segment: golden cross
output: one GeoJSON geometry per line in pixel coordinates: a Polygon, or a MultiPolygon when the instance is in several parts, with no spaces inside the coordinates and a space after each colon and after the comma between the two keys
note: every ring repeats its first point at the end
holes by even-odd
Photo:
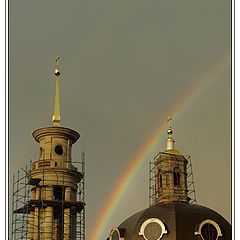
{"type": "Polygon", "coordinates": [[[169,116],[167,121],[169,122],[169,130],[171,127],[171,125],[170,127],[172,118],[169,116]]]}
{"type": "Polygon", "coordinates": [[[56,60],[57,64],[57,67],[59,67],[59,57],[58,55],[56,60]]]}

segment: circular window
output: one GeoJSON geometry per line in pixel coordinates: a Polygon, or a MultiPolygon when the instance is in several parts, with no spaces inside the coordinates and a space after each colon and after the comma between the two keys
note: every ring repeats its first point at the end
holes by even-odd
{"type": "Polygon", "coordinates": [[[167,233],[165,226],[162,221],[156,218],[153,218],[146,220],[142,225],[140,229],[139,235],[144,235],[142,236],[146,239],[144,240],[157,240],[161,239],[162,235],[167,233]]]}
{"type": "Polygon", "coordinates": [[[59,155],[62,155],[63,153],[63,149],[61,145],[57,145],[55,148],[55,153],[59,155]]]}
{"type": "Polygon", "coordinates": [[[221,230],[217,223],[212,220],[208,219],[206,220],[204,220],[198,227],[198,231],[195,232],[195,235],[200,235],[203,240],[218,240],[219,237],[222,236],[221,230]]]}
{"type": "Polygon", "coordinates": [[[161,237],[162,231],[161,227],[158,223],[154,222],[150,223],[145,227],[144,232],[144,236],[149,240],[157,240],[161,237]]]}
{"type": "Polygon", "coordinates": [[[216,240],[218,238],[218,234],[217,230],[214,225],[210,224],[211,223],[207,223],[203,225],[201,229],[201,235],[204,240],[216,240]]]}

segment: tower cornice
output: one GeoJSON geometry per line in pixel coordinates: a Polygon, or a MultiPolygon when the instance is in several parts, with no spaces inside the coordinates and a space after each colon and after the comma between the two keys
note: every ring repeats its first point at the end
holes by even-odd
{"type": "Polygon", "coordinates": [[[42,128],[35,130],[32,134],[34,138],[37,142],[40,142],[40,139],[47,136],[51,136],[54,137],[54,136],[58,137],[62,137],[66,139],[70,139],[73,145],[80,137],[80,134],[76,131],[68,128],[62,127],[56,127],[52,126],[54,127],[48,127],[42,128]]]}

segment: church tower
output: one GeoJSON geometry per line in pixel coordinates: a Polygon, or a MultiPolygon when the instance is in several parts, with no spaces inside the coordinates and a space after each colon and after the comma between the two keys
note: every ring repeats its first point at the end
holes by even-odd
{"type": "MultiPolygon", "coordinates": [[[[56,89],[54,114],[52,118],[53,126],[38,129],[34,131],[32,135],[39,145],[40,154],[39,159],[31,163],[31,169],[26,171],[27,185],[26,189],[29,189],[29,192],[24,199],[29,198],[23,206],[15,208],[17,204],[13,206],[15,214],[21,214],[25,217],[27,225],[26,231],[24,239],[33,240],[74,240],[79,239],[84,240],[84,199],[83,195],[84,185],[84,170],[80,172],[72,158],[71,154],[73,145],[80,137],[79,133],[71,129],[67,128],[61,126],[60,121],[59,88],[59,79],[60,75],[59,62],[59,57],[57,57],[57,66],[55,70],[56,82],[56,89]]],[[[13,222],[13,230],[12,239],[19,239],[20,234],[23,238],[24,233],[19,234],[17,226],[19,222],[13,222]]],[[[17,203],[17,198],[15,197],[14,203],[17,203]]],[[[13,220],[17,219],[13,215],[13,220]]]]}
{"type": "Polygon", "coordinates": [[[231,225],[218,213],[206,207],[196,204],[196,200],[190,156],[186,156],[177,151],[174,147],[173,131],[171,127],[171,116],[168,119],[169,124],[166,150],[158,153],[154,159],[150,164],[149,207],[138,212],[129,217],[118,226],[113,227],[107,240],[231,240],[231,225]]]}
{"type": "Polygon", "coordinates": [[[154,165],[156,173],[155,179],[156,179],[155,187],[156,191],[156,203],[176,201],[189,202],[190,198],[188,197],[187,180],[187,170],[188,160],[178,151],[174,149],[173,131],[171,128],[171,117],[168,118],[169,126],[168,133],[167,146],[165,151],[158,154],[155,158],[154,165]]]}

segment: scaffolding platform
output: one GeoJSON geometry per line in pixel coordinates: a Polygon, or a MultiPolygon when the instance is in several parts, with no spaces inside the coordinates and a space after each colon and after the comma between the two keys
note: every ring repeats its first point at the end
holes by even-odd
{"type": "Polygon", "coordinates": [[[65,201],[59,200],[30,200],[27,204],[22,207],[17,209],[18,210],[14,210],[14,213],[29,213],[35,209],[35,207],[42,208],[50,206],[53,207],[63,207],[64,209],[66,208],[75,207],[75,210],[80,213],[83,209],[85,205],[86,204],[81,201],[69,201],[63,200],[65,201]]]}
{"type": "Polygon", "coordinates": [[[23,168],[17,173],[17,176],[13,176],[12,212],[12,222],[11,227],[12,229],[11,240],[24,239],[29,240],[37,238],[44,239],[62,240],[67,238],[70,240],[85,240],[85,198],[84,194],[85,190],[85,153],[81,152],[81,161],[77,162],[65,162],[66,169],[62,168],[51,169],[56,172],[59,170],[60,172],[56,174],[56,179],[59,177],[58,181],[56,180],[56,185],[48,185],[49,181],[45,172],[49,171],[49,166],[41,166],[42,176],[41,178],[32,177],[32,172],[36,171],[37,168],[32,169],[33,166],[36,166],[36,162],[39,164],[41,161],[32,162],[30,161],[29,167],[23,168]],[[67,191],[69,187],[69,182],[61,176],[61,171],[72,171],[74,175],[78,174],[80,180],[77,185],[74,196],[74,198],[67,191]],[[33,219],[38,222],[38,227],[33,223],[33,219]],[[52,230],[47,229],[46,226],[52,226],[52,230]],[[34,193],[33,189],[38,189],[38,193],[34,193]],[[38,237],[33,237],[33,233],[37,233],[38,237]]]}

